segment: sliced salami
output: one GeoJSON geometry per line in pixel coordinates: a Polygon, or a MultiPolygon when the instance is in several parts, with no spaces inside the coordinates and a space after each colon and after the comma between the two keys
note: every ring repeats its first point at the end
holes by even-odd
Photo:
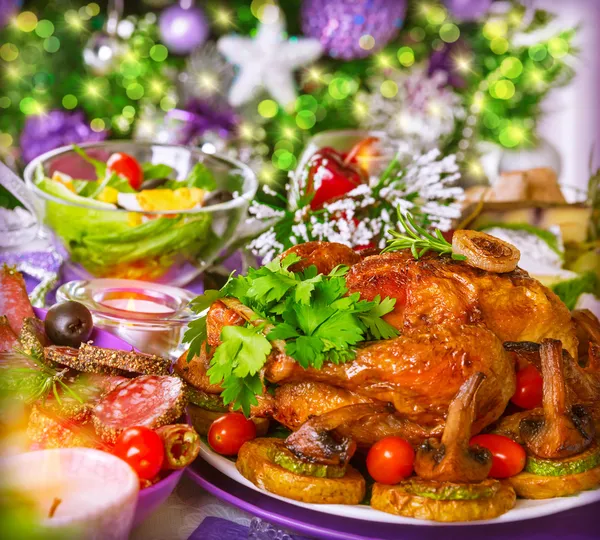
{"type": "Polygon", "coordinates": [[[10,325],[7,316],[0,316],[0,352],[7,352],[12,351],[14,347],[18,344],[18,340],[10,325]]]}
{"type": "Polygon", "coordinates": [[[4,265],[0,270],[0,315],[6,316],[13,331],[17,336],[20,333],[23,322],[26,317],[34,317],[34,312],[28,297],[24,280],[21,274],[13,268],[4,265]]]}
{"type": "Polygon", "coordinates": [[[149,375],[137,377],[121,384],[115,389],[103,397],[93,410],[93,423],[97,433],[105,442],[114,442],[120,433],[125,429],[135,426],[143,426],[153,429],[174,422],[183,414],[186,404],[186,400],[183,381],[177,377],[149,375]]]}
{"type": "Polygon", "coordinates": [[[46,408],[63,418],[79,422],[89,421],[94,407],[104,395],[111,391],[120,384],[129,380],[123,377],[117,376],[78,373],[68,376],[63,379],[68,385],[70,392],[65,390],[62,386],[57,388],[59,400],[53,395],[49,396],[45,402],[46,408]]]}

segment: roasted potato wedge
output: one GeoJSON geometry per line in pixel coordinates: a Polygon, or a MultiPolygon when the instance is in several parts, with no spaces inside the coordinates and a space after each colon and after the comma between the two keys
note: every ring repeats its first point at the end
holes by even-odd
{"type": "Polygon", "coordinates": [[[245,443],[240,450],[236,464],[237,468],[243,476],[259,487],[281,496],[308,503],[325,504],[359,504],[365,496],[365,481],[361,474],[352,467],[348,466],[345,476],[338,478],[323,478],[298,474],[290,471],[274,463],[269,455],[285,444],[281,439],[259,438],[245,443]]]}
{"type": "MultiPolygon", "coordinates": [[[[503,484],[496,480],[487,479],[477,484],[458,484],[430,482],[432,488],[422,492],[415,492],[412,479],[396,485],[387,485],[375,483],[373,487],[371,502],[371,507],[385,512],[412,518],[442,522],[453,522],[483,520],[495,518],[510,510],[515,505],[516,499],[515,491],[509,486],[503,484]],[[452,498],[452,492],[462,491],[465,498],[452,498]]],[[[418,483],[423,486],[429,482],[419,479],[418,483]]]]}
{"type": "Polygon", "coordinates": [[[594,468],[578,474],[574,474],[555,476],[541,476],[527,472],[523,472],[507,479],[504,481],[513,488],[519,497],[530,499],[544,499],[574,495],[582,491],[593,489],[600,486],[600,466],[594,468]]]}
{"type": "MultiPolygon", "coordinates": [[[[207,435],[211,425],[215,420],[227,413],[227,411],[218,412],[201,408],[201,407],[192,404],[188,404],[188,413],[191,419],[192,424],[196,431],[201,435],[207,435]]],[[[270,422],[268,418],[254,418],[253,416],[252,421],[255,423],[257,436],[265,436],[269,428],[270,422]]]]}

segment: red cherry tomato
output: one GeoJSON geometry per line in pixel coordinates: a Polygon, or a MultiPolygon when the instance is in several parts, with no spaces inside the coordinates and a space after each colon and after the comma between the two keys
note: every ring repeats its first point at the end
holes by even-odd
{"type": "Polygon", "coordinates": [[[122,432],[117,439],[113,452],[117,456],[127,462],[136,472],[140,479],[144,479],[151,480],[158,474],[161,469],[164,459],[164,446],[161,437],[154,431],[145,427],[139,426],[129,428],[122,432]]]}
{"type": "Polygon", "coordinates": [[[114,153],[109,158],[107,162],[107,168],[109,172],[113,173],[113,172],[127,179],[131,187],[137,190],[140,188],[143,181],[143,172],[141,167],[137,160],[128,154],[124,153],[114,153]]]}
{"type": "Polygon", "coordinates": [[[310,204],[313,210],[320,209],[326,203],[342,196],[351,191],[365,181],[364,172],[354,164],[344,162],[343,156],[332,148],[326,147],[321,149],[312,156],[309,165],[307,193],[313,192],[315,176],[319,178],[318,185],[310,204]]]}
{"type": "Polygon", "coordinates": [[[211,447],[217,452],[223,455],[236,455],[241,447],[244,443],[253,439],[256,437],[256,427],[253,421],[248,419],[242,413],[228,413],[219,418],[212,423],[208,433],[208,440],[211,447]]]}
{"type": "Polygon", "coordinates": [[[512,403],[524,409],[533,409],[542,405],[543,391],[543,381],[542,377],[538,371],[534,366],[530,365],[516,373],[516,389],[515,393],[511,399],[512,403]]]}
{"type": "Polygon", "coordinates": [[[492,454],[492,467],[490,471],[489,476],[493,478],[505,478],[516,475],[522,471],[525,466],[526,460],[526,453],[523,447],[509,438],[501,435],[491,434],[481,434],[471,438],[470,445],[477,445],[489,449],[492,454]]]}
{"type": "Polygon", "coordinates": [[[394,436],[390,436],[382,439],[375,443],[371,448],[368,453],[366,462],[368,471],[372,478],[377,482],[384,484],[395,484],[407,477],[412,473],[415,456],[415,452],[412,446],[405,440],[399,437],[394,436]]]}

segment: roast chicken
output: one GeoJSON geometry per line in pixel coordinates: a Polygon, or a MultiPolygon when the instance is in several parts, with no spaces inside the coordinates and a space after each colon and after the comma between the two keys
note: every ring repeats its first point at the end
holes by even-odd
{"type": "MultiPolygon", "coordinates": [[[[295,272],[313,264],[324,274],[340,263],[351,267],[346,277],[349,293],[357,292],[366,300],[389,297],[396,300],[395,309],[384,318],[400,332],[397,338],[362,344],[354,360],[341,364],[326,363],[322,369],[304,369],[285,353],[283,347],[274,347],[263,373],[265,380],[276,385],[274,396],[266,394],[252,411],[254,415],[272,417],[293,431],[287,442],[289,448],[299,455],[320,463],[339,463],[348,459],[350,445],[368,447],[385,436],[398,435],[416,444],[442,434],[451,401],[466,381],[477,373],[480,380],[474,412],[473,435],[501,417],[515,389],[515,357],[503,346],[505,342],[541,342],[546,339],[558,340],[569,355],[577,359],[578,349],[577,331],[570,312],[555,294],[520,269],[501,274],[484,271],[446,256],[430,253],[416,260],[409,251],[363,256],[340,244],[313,242],[291,248],[303,258],[291,268],[295,272]]],[[[225,298],[212,304],[207,319],[208,345],[218,347],[222,326],[244,324],[249,318],[243,308],[225,298]]],[[[206,375],[209,359],[205,349],[200,357],[192,359],[187,368],[194,377],[193,384],[209,393],[220,393],[220,385],[210,385],[206,375]]]]}

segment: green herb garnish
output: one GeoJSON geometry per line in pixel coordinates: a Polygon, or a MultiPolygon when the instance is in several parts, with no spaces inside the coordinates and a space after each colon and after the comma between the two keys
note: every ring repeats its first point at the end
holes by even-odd
{"type": "Polygon", "coordinates": [[[78,402],[84,403],[83,398],[62,379],[69,372],[68,368],[58,370],[45,364],[34,354],[29,354],[22,350],[14,350],[14,355],[6,354],[3,358],[0,382],[0,395],[14,397],[29,404],[39,400],[44,400],[52,394],[60,406],[62,402],[58,391],[59,388],[78,402]]]}
{"type": "Polygon", "coordinates": [[[600,281],[594,272],[587,272],[575,278],[557,283],[551,287],[553,291],[571,311],[574,309],[580,296],[585,293],[592,293],[590,294],[600,293],[600,281]]]}
{"type": "Polygon", "coordinates": [[[211,384],[222,384],[222,401],[249,416],[250,407],[257,404],[256,396],[263,394],[262,370],[273,348],[279,348],[305,368],[320,369],[326,361],[341,363],[354,359],[356,347],[361,341],[392,338],[398,334],[397,330],[381,318],[394,309],[395,299],[377,297],[371,302],[360,300],[359,293],[347,294],[345,275],[348,269],[339,265],[329,275],[318,274],[314,265],[301,272],[293,272],[288,268],[301,259],[296,255],[288,255],[284,260],[277,259],[259,269],[250,269],[247,276],[231,277],[221,291],[210,290],[192,302],[191,309],[204,315],[189,325],[183,341],[189,343],[188,360],[198,355],[206,339],[206,310],[217,299],[238,301],[246,311],[244,316],[249,322],[244,326],[225,326],[221,334],[221,342],[212,356],[208,373],[211,384]]]}
{"type": "Polygon", "coordinates": [[[410,249],[415,259],[418,259],[428,252],[433,251],[443,254],[451,255],[452,259],[457,260],[466,260],[465,256],[453,253],[452,246],[443,236],[440,230],[436,229],[433,234],[417,224],[413,216],[407,212],[404,216],[398,207],[398,220],[405,231],[403,234],[395,230],[389,230],[388,232],[392,237],[385,249],[381,252],[389,252],[410,249]]]}

